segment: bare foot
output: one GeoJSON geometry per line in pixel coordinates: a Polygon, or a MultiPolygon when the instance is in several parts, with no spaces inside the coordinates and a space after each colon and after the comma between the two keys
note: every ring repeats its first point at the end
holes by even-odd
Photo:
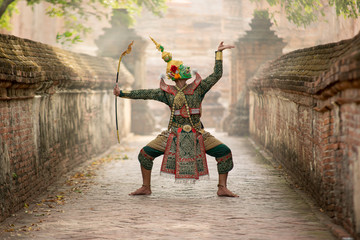
{"type": "Polygon", "coordinates": [[[152,193],[151,190],[150,186],[142,185],[142,187],[131,193],[129,195],[133,196],[134,195],[150,195],[152,193]]]}
{"type": "Polygon", "coordinates": [[[233,193],[228,189],[227,188],[227,187],[222,185],[218,185],[218,188],[217,195],[221,197],[239,197],[239,196],[233,193]]]}

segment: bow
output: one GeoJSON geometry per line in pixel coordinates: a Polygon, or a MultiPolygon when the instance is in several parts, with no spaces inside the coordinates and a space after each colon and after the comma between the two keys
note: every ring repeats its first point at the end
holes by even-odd
{"type": "MultiPolygon", "coordinates": [[[[131,48],[134,42],[133,40],[128,46],[127,50],[122,53],[119,59],[117,71],[116,80],[116,84],[118,83],[118,79],[120,67],[120,64],[123,56],[125,56],[125,55],[130,53],[132,49],[131,48]]],[[[117,110],[117,96],[115,96],[115,109],[116,125],[116,129],[117,133],[118,143],[120,143],[119,133],[118,129],[118,125],[117,110]]]]}

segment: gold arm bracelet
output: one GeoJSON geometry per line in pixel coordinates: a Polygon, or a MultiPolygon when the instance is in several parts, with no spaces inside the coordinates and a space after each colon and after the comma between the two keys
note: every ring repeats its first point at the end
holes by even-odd
{"type": "Polygon", "coordinates": [[[223,56],[222,51],[217,51],[216,54],[216,60],[223,60],[223,56]]]}

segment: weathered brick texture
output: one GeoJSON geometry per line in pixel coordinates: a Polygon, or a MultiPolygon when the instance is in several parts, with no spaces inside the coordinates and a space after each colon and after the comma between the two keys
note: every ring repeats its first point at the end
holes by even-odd
{"type": "Polygon", "coordinates": [[[354,38],[336,43],[317,46],[292,52],[281,57],[269,63],[251,79],[248,85],[251,90],[250,97],[250,131],[253,138],[271,152],[274,158],[282,164],[306,190],[310,192],[322,207],[334,218],[336,222],[342,225],[356,237],[360,240],[360,109],[360,34],[354,38]]]}
{"type": "MultiPolygon", "coordinates": [[[[117,62],[108,58],[101,58],[70,52],[32,41],[11,36],[0,34],[0,221],[13,212],[21,208],[27,199],[43,190],[56,179],[95,154],[103,152],[111,145],[117,142],[114,118],[114,97],[112,93],[117,69],[117,62]]],[[[129,119],[130,113],[129,102],[119,100],[120,132],[123,137],[129,132],[129,119]]],[[[123,67],[120,76],[120,85],[127,86],[134,80],[130,74],[123,67]]]]}

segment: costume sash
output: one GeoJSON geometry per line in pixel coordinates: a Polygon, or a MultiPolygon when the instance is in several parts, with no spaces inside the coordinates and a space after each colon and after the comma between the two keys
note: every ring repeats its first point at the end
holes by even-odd
{"type": "Polygon", "coordinates": [[[182,128],[178,128],[172,127],[173,131],[170,132],[167,142],[163,160],[161,167],[161,173],[174,174],[176,181],[194,181],[199,179],[199,177],[204,176],[209,174],[207,164],[205,148],[203,139],[202,134],[193,130],[189,132],[184,131],[182,128]]]}

